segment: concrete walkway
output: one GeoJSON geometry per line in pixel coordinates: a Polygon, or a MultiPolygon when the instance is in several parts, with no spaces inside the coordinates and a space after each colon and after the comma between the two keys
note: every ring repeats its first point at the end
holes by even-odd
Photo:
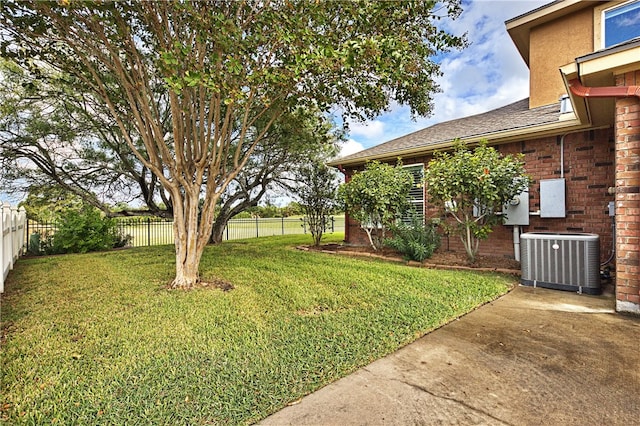
{"type": "Polygon", "coordinates": [[[430,425],[434,424],[457,425],[640,425],[640,318],[614,314],[614,299],[529,287],[518,287],[507,295],[429,334],[391,355],[375,362],[287,407],[262,421],[261,425],[430,425]]]}

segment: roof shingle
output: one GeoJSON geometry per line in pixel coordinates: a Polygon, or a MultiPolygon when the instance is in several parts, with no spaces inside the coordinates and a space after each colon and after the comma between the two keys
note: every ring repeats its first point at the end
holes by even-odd
{"type": "Polygon", "coordinates": [[[491,111],[475,115],[436,124],[426,128],[367,149],[332,161],[332,163],[338,163],[342,161],[352,161],[361,158],[369,158],[377,156],[386,156],[409,149],[423,148],[427,150],[431,146],[455,140],[456,138],[463,139],[475,138],[487,136],[500,132],[510,131],[557,122],[560,115],[559,103],[545,106],[529,109],[529,98],[519,101],[491,111]]]}

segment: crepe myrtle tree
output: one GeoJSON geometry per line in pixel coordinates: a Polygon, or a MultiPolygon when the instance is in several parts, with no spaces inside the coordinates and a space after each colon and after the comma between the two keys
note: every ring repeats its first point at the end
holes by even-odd
{"type": "Polygon", "coordinates": [[[85,96],[104,105],[132,153],[157,180],[172,201],[177,273],[171,287],[189,289],[198,284],[200,258],[209,239],[219,198],[243,168],[271,125],[294,106],[308,105],[323,111],[338,107],[347,118],[372,118],[389,107],[392,101],[409,106],[413,114],[425,115],[431,111],[436,78],[442,73],[433,58],[449,48],[464,47],[465,40],[438,28],[437,22],[442,17],[456,18],[461,11],[459,1],[346,2],[270,1],[228,1],[202,2],[178,0],[158,1],[39,1],[29,2],[6,0],[0,2],[0,48],[2,55],[26,67],[45,66],[74,81],[85,96]],[[158,109],[157,98],[165,96],[167,111],[158,109]],[[262,117],[269,117],[264,126],[254,126],[262,117]],[[138,140],[130,138],[129,126],[133,127],[138,140]]]}
{"type": "Polygon", "coordinates": [[[387,232],[407,210],[409,206],[409,193],[414,183],[412,174],[402,167],[402,163],[399,159],[395,166],[377,161],[372,161],[366,164],[364,171],[354,173],[349,181],[341,186],[339,190],[340,196],[343,200],[348,214],[360,223],[360,227],[365,231],[374,250],[380,250],[384,245],[387,232]]]}
{"type": "Polygon", "coordinates": [[[299,199],[300,205],[303,208],[313,240],[315,246],[319,246],[321,241],[322,236],[331,215],[338,205],[337,193],[339,185],[337,179],[337,174],[336,170],[328,166],[320,159],[310,163],[299,167],[294,173],[298,185],[292,189],[292,194],[299,199]]]}
{"type": "Polygon", "coordinates": [[[529,186],[529,178],[525,173],[522,154],[503,156],[484,140],[473,150],[466,147],[461,141],[457,141],[453,152],[436,152],[425,172],[425,182],[430,201],[440,207],[444,214],[454,218],[453,232],[459,235],[464,246],[469,262],[475,262],[480,241],[487,238],[493,227],[504,222],[506,216],[501,214],[504,205],[529,186]]]}
{"type": "MultiPolygon", "coordinates": [[[[109,216],[149,215],[164,217],[173,217],[171,200],[155,178],[133,154],[105,109],[99,102],[89,102],[73,83],[49,70],[41,70],[35,75],[9,61],[0,59],[0,186],[7,192],[32,194],[46,188],[47,193],[55,193],[56,197],[78,197],[109,216]],[[131,209],[130,204],[140,206],[131,209]]],[[[287,191],[295,181],[289,171],[298,165],[308,163],[344,139],[343,134],[330,117],[315,109],[297,108],[278,118],[254,149],[246,165],[221,196],[217,209],[210,242],[217,243],[222,241],[225,228],[229,219],[259,202],[268,191],[287,191]]],[[[169,126],[166,97],[156,99],[158,109],[165,111],[165,127],[169,126]]],[[[256,130],[269,121],[269,117],[264,116],[255,124],[256,130]]],[[[139,140],[130,124],[129,129],[131,140],[139,140]]],[[[248,149],[251,143],[243,143],[243,149],[248,149]]]]}

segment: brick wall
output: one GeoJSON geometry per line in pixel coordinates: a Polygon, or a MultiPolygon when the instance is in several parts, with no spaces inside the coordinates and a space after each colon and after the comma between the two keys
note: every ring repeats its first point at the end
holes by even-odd
{"type": "MultiPolygon", "coordinates": [[[[616,226],[616,245],[617,249],[616,258],[616,295],[618,311],[640,313],[640,278],[639,256],[640,246],[639,242],[640,224],[640,100],[637,96],[629,98],[620,98],[616,100],[616,226]]],[[[616,85],[621,86],[640,85],[640,70],[616,76],[616,85]]]]}
{"type": "MultiPolygon", "coordinates": [[[[608,259],[612,252],[612,219],[608,214],[608,202],[614,201],[614,196],[608,193],[608,187],[615,187],[615,143],[612,129],[605,129],[569,134],[564,139],[564,176],[566,180],[567,196],[567,218],[541,218],[537,216],[530,216],[530,225],[521,227],[522,232],[540,231],[557,232],[577,232],[594,233],[600,235],[601,253],[601,261],[608,259]]],[[[540,179],[552,179],[561,177],[560,156],[560,137],[550,137],[539,139],[512,143],[496,147],[504,154],[523,153],[525,157],[525,168],[533,180],[530,189],[530,211],[534,212],[540,209],[539,185],[540,179]]],[[[497,226],[488,239],[480,243],[480,253],[514,258],[513,226],[497,226]]],[[[355,222],[350,221],[349,244],[369,244],[366,235],[355,222]]],[[[457,236],[442,239],[442,248],[459,251],[463,250],[461,242],[457,236]]],[[[414,159],[404,159],[405,164],[430,161],[428,156],[414,159]]],[[[427,207],[427,217],[437,216],[436,211],[427,207]]]]}

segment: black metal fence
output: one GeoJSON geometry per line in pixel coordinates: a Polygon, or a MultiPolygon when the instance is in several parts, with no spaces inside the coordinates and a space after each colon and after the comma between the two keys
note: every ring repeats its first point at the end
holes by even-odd
{"type": "MultiPolygon", "coordinates": [[[[305,218],[248,218],[246,219],[231,219],[225,229],[223,235],[223,240],[230,240],[292,234],[306,234],[308,230],[308,225],[305,218]]],[[[158,245],[174,244],[173,221],[168,219],[141,217],[137,218],[118,219],[118,226],[122,234],[129,237],[129,245],[134,247],[158,245]]],[[[41,223],[28,220],[25,244],[28,248],[28,245],[31,235],[37,233],[42,236],[54,234],[57,228],[56,223],[41,223]]],[[[330,219],[326,232],[344,232],[344,216],[337,216],[330,219]]]]}

